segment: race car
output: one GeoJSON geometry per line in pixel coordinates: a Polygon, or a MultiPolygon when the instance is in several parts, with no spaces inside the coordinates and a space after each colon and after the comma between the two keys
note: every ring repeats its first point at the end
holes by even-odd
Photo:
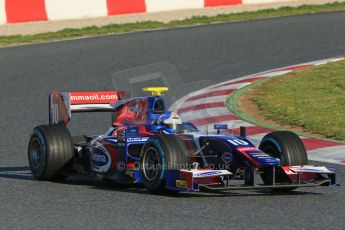
{"type": "Polygon", "coordinates": [[[173,192],[183,192],[216,191],[250,189],[269,189],[273,191],[285,191],[303,187],[336,185],[336,176],[335,169],[322,166],[308,165],[308,157],[303,143],[296,134],[288,131],[278,131],[266,134],[257,148],[246,136],[246,130],[242,126],[240,136],[231,135],[226,124],[214,124],[216,133],[201,133],[193,123],[183,122],[176,112],[168,110],[162,94],[169,89],[165,87],[150,87],[143,90],[152,95],[132,98],[130,92],[122,91],[90,92],[50,92],[49,97],[49,124],[35,127],[30,139],[28,149],[28,159],[33,176],[38,180],[63,180],[72,175],[88,175],[102,178],[115,183],[138,184],[142,185],[152,193],[157,194],[173,192]],[[84,113],[87,112],[112,112],[112,121],[110,127],[105,133],[94,136],[87,135],[76,137],[72,137],[67,127],[73,113],[84,113]]]}

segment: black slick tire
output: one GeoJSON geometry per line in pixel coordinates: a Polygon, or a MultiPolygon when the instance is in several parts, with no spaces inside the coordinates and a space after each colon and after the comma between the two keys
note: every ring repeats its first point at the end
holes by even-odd
{"type": "Polygon", "coordinates": [[[28,157],[29,163],[33,176],[38,180],[53,180],[51,181],[62,180],[66,178],[66,177],[62,172],[64,168],[72,159],[74,155],[72,140],[69,130],[65,126],[58,124],[60,125],[43,125],[35,127],[32,134],[29,142],[28,151],[28,157]]]}
{"type": "MultiPolygon", "coordinates": [[[[265,135],[260,144],[259,149],[273,157],[277,158],[280,162],[280,166],[302,166],[308,164],[308,156],[304,145],[299,136],[292,132],[288,131],[277,131],[265,135]]],[[[283,171],[281,168],[276,168],[276,174],[275,181],[278,183],[289,183],[291,182],[289,178],[283,171]]],[[[271,168],[266,168],[261,176],[265,184],[272,184],[273,178],[271,168]]],[[[295,187],[291,188],[283,188],[271,189],[274,191],[279,192],[283,192],[290,191],[296,189],[295,187]]]]}
{"type": "Polygon", "coordinates": [[[142,178],[143,185],[153,194],[162,194],[171,193],[171,190],[166,189],[166,177],[168,170],[177,170],[187,168],[189,162],[186,148],[183,142],[175,136],[171,135],[166,135],[162,134],[151,137],[143,147],[140,156],[140,167],[142,178]]]}

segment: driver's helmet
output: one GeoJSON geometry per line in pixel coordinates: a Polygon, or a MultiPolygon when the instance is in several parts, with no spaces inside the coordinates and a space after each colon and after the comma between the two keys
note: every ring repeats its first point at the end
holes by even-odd
{"type": "Polygon", "coordinates": [[[181,129],[182,123],[182,121],[178,114],[175,112],[167,112],[165,113],[159,117],[160,124],[166,128],[171,132],[177,132],[181,129]]]}

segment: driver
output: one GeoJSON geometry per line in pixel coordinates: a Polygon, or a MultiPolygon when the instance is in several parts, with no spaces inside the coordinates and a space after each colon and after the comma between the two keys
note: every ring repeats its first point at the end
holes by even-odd
{"type": "Polygon", "coordinates": [[[159,117],[159,121],[160,125],[164,126],[164,131],[167,133],[171,134],[180,132],[182,125],[182,121],[178,114],[175,112],[167,112],[165,113],[159,117]]]}

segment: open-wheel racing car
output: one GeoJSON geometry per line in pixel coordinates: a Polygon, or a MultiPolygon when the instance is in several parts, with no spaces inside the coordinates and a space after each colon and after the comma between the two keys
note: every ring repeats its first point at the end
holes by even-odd
{"type": "Polygon", "coordinates": [[[308,165],[308,158],[304,145],[297,135],[288,131],[279,131],[270,133],[264,136],[258,148],[245,136],[245,128],[241,129],[241,134],[237,136],[224,134],[227,125],[221,124],[214,124],[217,133],[201,133],[193,123],[182,122],[177,113],[167,110],[166,104],[161,94],[168,89],[163,87],[153,87],[143,89],[153,94],[149,96],[131,98],[129,92],[124,91],[90,92],[72,92],[68,93],[50,92],[49,97],[49,124],[35,127],[31,136],[28,149],[28,157],[31,170],[34,177],[39,180],[62,180],[71,175],[81,174],[100,177],[118,183],[141,184],[153,193],[163,193],[171,191],[215,191],[249,189],[270,189],[274,191],[291,190],[301,187],[309,187],[335,184],[335,170],[327,167],[308,165]],[[112,112],[112,125],[105,133],[95,136],[72,137],[67,127],[72,113],[93,112],[104,112],[112,112]]]}

